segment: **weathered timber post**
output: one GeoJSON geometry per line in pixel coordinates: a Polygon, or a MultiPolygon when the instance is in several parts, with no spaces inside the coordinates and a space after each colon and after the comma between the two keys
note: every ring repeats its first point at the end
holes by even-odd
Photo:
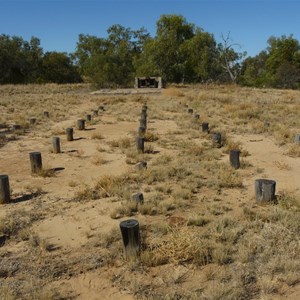
{"type": "Polygon", "coordinates": [[[91,114],[87,114],[86,116],[86,120],[89,121],[93,120],[92,119],[92,118],[91,114]]]}
{"type": "Polygon", "coordinates": [[[36,122],[36,118],[30,118],[29,121],[31,125],[34,125],[36,122]]]}
{"type": "Polygon", "coordinates": [[[140,126],[138,130],[138,135],[143,137],[145,135],[146,129],[145,127],[141,126],[140,126]]]}
{"type": "Polygon", "coordinates": [[[20,130],[21,129],[21,125],[15,124],[13,125],[12,126],[13,130],[20,130]]]}
{"type": "Polygon", "coordinates": [[[35,174],[39,173],[42,169],[42,159],[41,152],[33,152],[29,153],[30,157],[31,167],[31,173],[35,174]]]}
{"type": "Polygon", "coordinates": [[[84,130],[85,128],[85,120],[81,119],[78,119],[77,122],[77,126],[78,130],[84,130]]]}
{"type": "Polygon", "coordinates": [[[92,113],[93,111],[93,116],[98,116],[98,110],[93,110],[92,113]]]}
{"type": "Polygon", "coordinates": [[[147,118],[142,116],[141,115],[140,123],[140,127],[144,127],[146,130],[147,126],[147,118]]]}
{"type": "Polygon", "coordinates": [[[123,241],[125,258],[128,259],[137,257],[140,253],[140,236],[139,223],[138,221],[133,219],[129,219],[129,220],[122,221],[120,224],[120,228],[122,236],[123,241]]]}
{"type": "Polygon", "coordinates": [[[188,111],[189,114],[193,114],[193,109],[189,108],[188,111]]]}
{"type": "Polygon", "coordinates": [[[45,116],[43,117],[49,118],[49,112],[48,111],[44,111],[43,115],[45,116]]]}
{"type": "Polygon", "coordinates": [[[300,133],[299,133],[295,135],[295,140],[294,138],[295,143],[299,144],[300,142],[300,133]]]}
{"type": "Polygon", "coordinates": [[[137,137],[136,140],[137,151],[140,153],[144,153],[144,143],[145,139],[142,137],[137,137]]]}
{"type": "Polygon", "coordinates": [[[58,137],[53,137],[52,140],[53,149],[53,153],[59,153],[61,152],[60,147],[60,138],[58,137]]]}
{"type": "Polygon", "coordinates": [[[9,179],[8,175],[0,175],[0,204],[10,203],[10,192],[9,179]]]}
{"type": "Polygon", "coordinates": [[[147,162],[145,161],[140,161],[142,162],[138,162],[135,166],[134,168],[137,170],[140,170],[147,169],[147,162]]]}
{"type": "Polygon", "coordinates": [[[200,114],[196,113],[194,115],[194,119],[196,120],[200,118],[200,114]]]}
{"type": "Polygon", "coordinates": [[[98,108],[98,110],[105,111],[105,109],[103,105],[100,105],[98,108]]]}
{"type": "Polygon", "coordinates": [[[131,198],[132,198],[132,200],[136,202],[138,204],[143,204],[144,202],[144,198],[143,193],[139,192],[134,194],[133,194],[131,198]]]}
{"type": "Polygon", "coordinates": [[[74,137],[73,139],[73,128],[67,128],[66,131],[67,141],[73,141],[74,137]]]}
{"type": "Polygon", "coordinates": [[[256,201],[259,202],[268,202],[274,200],[275,200],[276,181],[272,180],[264,179],[258,179],[256,180],[255,181],[255,191],[256,201]]]}
{"type": "Polygon", "coordinates": [[[202,125],[202,132],[207,132],[208,134],[209,130],[209,123],[205,122],[203,122],[202,125]]]}
{"type": "Polygon", "coordinates": [[[229,156],[230,164],[234,169],[239,169],[240,167],[240,150],[230,150],[229,156]]]}
{"type": "Polygon", "coordinates": [[[213,133],[212,136],[212,141],[213,147],[215,147],[220,148],[222,145],[221,133],[217,132],[218,133],[213,133]]]}

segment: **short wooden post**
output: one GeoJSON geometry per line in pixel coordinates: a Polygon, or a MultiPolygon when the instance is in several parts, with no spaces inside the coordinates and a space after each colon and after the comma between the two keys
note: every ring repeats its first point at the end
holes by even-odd
{"type": "Polygon", "coordinates": [[[240,150],[230,150],[229,156],[230,164],[234,169],[239,169],[240,167],[240,150]]]}
{"type": "Polygon", "coordinates": [[[140,192],[138,193],[133,194],[131,198],[132,198],[132,200],[136,202],[138,204],[143,204],[144,202],[144,198],[143,193],[140,192]]]}
{"type": "Polygon", "coordinates": [[[49,112],[48,111],[44,111],[43,115],[45,116],[43,117],[49,118],[49,112]]]}
{"type": "Polygon", "coordinates": [[[60,147],[60,138],[58,137],[53,137],[52,140],[53,149],[53,153],[59,153],[61,152],[60,147]]]}
{"type": "Polygon", "coordinates": [[[193,114],[193,109],[189,108],[188,111],[189,114],[193,114]]]}
{"type": "Polygon", "coordinates": [[[41,152],[33,152],[29,153],[30,157],[31,167],[31,173],[35,174],[40,172],[42,169],[42,159],[41,152]]]}
{"type": "Polygon", "coordinates": [[[87,114],[86,116],[86,120],[89,121],[93,120],[92,119],[92,118],[91,114],[87,114]]]}
{"type": "Polygon", "coordinates": [[[194,115],[194,119],[196,120],[200,118],[200,114],[196,113],[194,115]]]}
{"type": "Polygon", "coordinates": [[[272,180],[264,179],[258,179],[256,180],[255,181],[255,191],[256,201],[259,202],[268,202],[274,200],[275,200],[276,181],[272,180]]]}
{"type": "Polygon", "coordinates": [[[145,135],[146,129],[145,127],[141,126],[140,126],[138,130],[138,135],[143,137],[145,135]]]}
{"type": "Polygon", "coordinates": [[[77,122],[77,126],[78,130],[84,130],[85,128],[85,120],[81,119],[78,119],[77,122]]]}
{"type": "Polygon", "coordinates": [[[144,143],[145,139],[142,137],[137,137],[136,140],[137,151],[140,153],[144,153],[144,143]]]}
{"type": "Polygon", "coordinates": [[[67,141],[73,141],[74,137],[73,139],[73,128],[67,128],[66,131],[67,141]]]}
{"type": "Polygon", "coordinates": [[[127,219],[129,220],[122,221],[120,224],[120,228],[122,236],[123,241],[125,258],[128,259],[137,257],[140,253],[140,234],[139,223],[137,220],[131,219],[127,219]]]}
{"type": "Polygon", "coordinates": [[[98,110],[105,111],[105,109],[103,105],[100,105],[98,108],[98,110]]]}
{"type": "Polygon", "coordinates": [[[13,125],[12,126],[13,130],[20,130],[21,129],[21,125],[15,124],[13,125]]]}
{"type": "Polygon", "coordinates": [[[93,110],[93,116],[98,116],[98,110],[93,110]]]}
{"type": "Polygon", "coordinates": [[[148,169],[147,168],[147,162],[145,161],[140,161],[142,162],[138,162],[135,166],[135,169],[138,170],[148,169]]]}
{"type": "Polygon", "coordinates": [[[299,144],[300,142],[300,133],[299,133],[295,135],[295,140],[294,138],[295,143],[299,144]]]}
{"type": "Polygon", "coordinates": [[[203,122],[202,125],[202,132],[207,132],[208,134],[209,130],[209,123],[205,122],[203,122]]]}
{"type": "Polygon", "coordinates": [[[29,121],[31,125],[34,125],[36,122],[36,118],[30,118],[29,121]]]}
{"type": "Polygon", "coordinates": [[[147,118],[143,117],[141,117],[140,122],[140,127],[144,127],[146,130],[147,126],[147,118]]]}
{"type": "Polygon", "coordinates": [[[0,204],[10,203],[10,192],[9,179],[8,175],[0,175],[0,204]]]}
{"type": "Polygon", "coordinates": [[[221,133],[217,132],[218,133],[213,133],[212,136],[212,142],[214,147],[220,148],[222,145],[221,141],[222,141],[221,137],[221,133]]]}

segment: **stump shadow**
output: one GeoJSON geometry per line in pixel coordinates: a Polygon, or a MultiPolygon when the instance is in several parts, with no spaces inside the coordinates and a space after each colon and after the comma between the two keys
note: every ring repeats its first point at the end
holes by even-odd
{"type": "Polygon", "coordinates": [[[44,194],[46,194],[46,192],[33,192],[35,193],[31,193],[20,196],[15,198],[10,201],[10,203],[14,204],[27,201],[31,200],[35,198],[44,194]]]}
{"type": "Polygon", "coordinates": [[[85,131],[89,131],[96,130],[96,128],[86,128],[85,131]]]}
{"type": "Polygon", "coordinates": [[[48,170],[55,173],[56,172],[57,172],[65,170],[65,168],[61,167],[55,167],[57,168],[52,168],[48,170]]]}
{"type": "Polygon", "coordinates": [[[78,138],[74,138],[73,141],[83,140],[87,138],[81,137],[78,138]]]}

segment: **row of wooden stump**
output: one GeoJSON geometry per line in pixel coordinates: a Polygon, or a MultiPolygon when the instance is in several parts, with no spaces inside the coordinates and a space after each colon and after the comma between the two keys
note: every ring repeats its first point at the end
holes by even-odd
{"type": "MultiPolygon", "coordinates": [[[[8,175],[0,175],[0,204],[5,204],[11,202],[10,190],[9,177],[8,175]]],[[[31,168],[31,174],[38,174],[42,171],[43,167],[42,160],[42,156],[41,152],[29,152],[29,156],[31,168]]],[[[60,137],[52,137],[53,153],[61,153],[60,141],[60,137]]],[[[66,128],[66,137],[67,141],[74,141],[74,129],[70,127],[71,128],[66,128]]],[[[85,119],[78,119],[76,124],[78,130],[85,130],[85,119]]],[[[98,116],[98,111],[105,111],[105,107],[101,105],[97,110],[93,110],[93,116],[98,116]]],[[[92,120],[92,114],[87,114],[86,118],[87,122],[92,120]]],[[[35,118],[30,118],[30,124],[35,124],[37,119],[35,118]]],[[[44,116],[49,118],[49,112],[44,112],[44,116]]],[[[18,125],[14,125],[13,129],[20,129],[18,125]]]]}

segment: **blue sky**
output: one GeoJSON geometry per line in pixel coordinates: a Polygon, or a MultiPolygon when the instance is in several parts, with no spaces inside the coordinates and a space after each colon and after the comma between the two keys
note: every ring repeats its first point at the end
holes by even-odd
{"type": "Polygon", "coordinates": [[[45,51],[56,51],[71,52],[75,50],[79,34],[81,33],[105,37],[107,28],[114,24],[120,24],[133,29],[137,29],[143,26],[154,36],[156,22],[162,14],[181,14],[190,22],[213,34],[218,42],[222,33],[226,36],[229,31],[234,42],[242,46],[242,51],[247,51],[248,55],[254,56],[267,47],[267,40],[272,35],[278,37],[291,34],[300,41],[300,0],[188,0],[54,0],[0,0],[0,34],[4,34],[21,36],[28,41],[32,35],[41,39],[41,45],[45,51]]]}

